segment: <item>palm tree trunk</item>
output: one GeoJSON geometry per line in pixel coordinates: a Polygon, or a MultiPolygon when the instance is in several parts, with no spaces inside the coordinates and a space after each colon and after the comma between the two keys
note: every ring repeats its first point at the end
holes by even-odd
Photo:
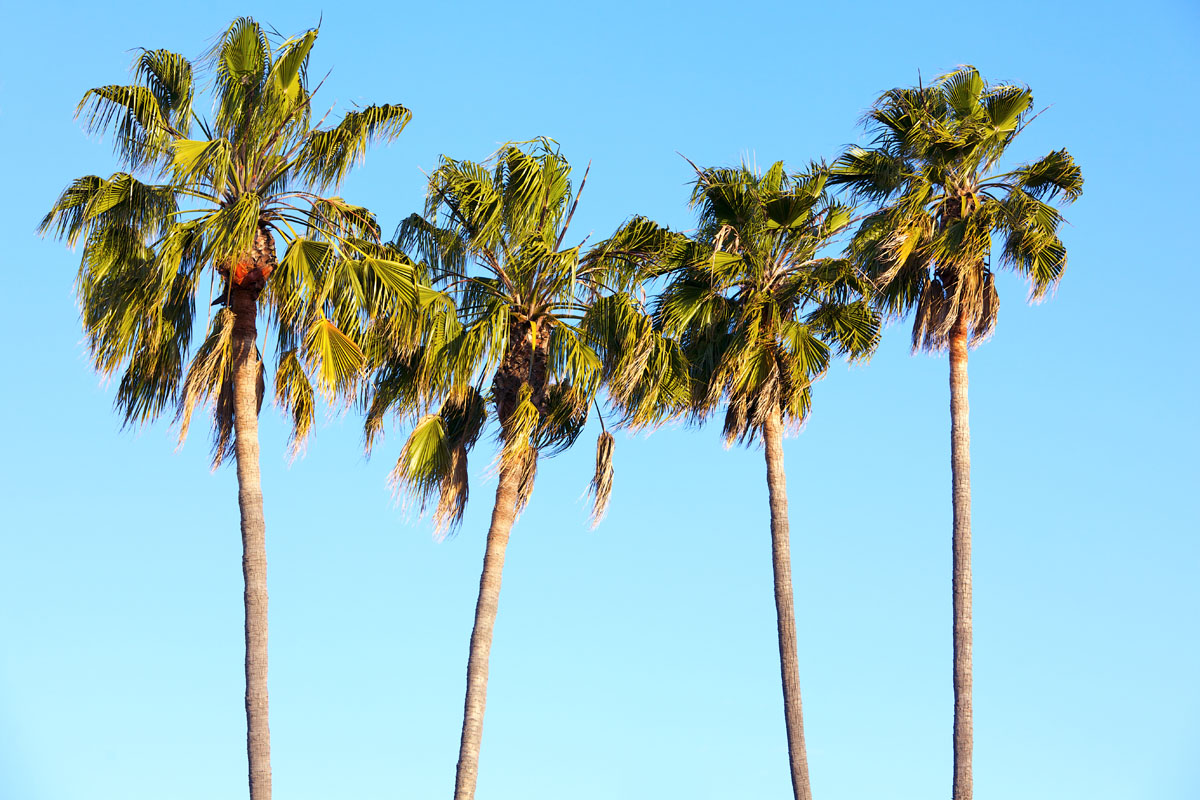
{"type": "Polygon", "coordinates": [[[970,498],[970,444],[967,365],[968,361],[967,327],[959,320],[950,333],[950,378],[952,426],[951,449],[953,521],[952,553],[953,657],[954,716],[953,747],[954,759],[953,800],[971,800],[973,792],[972,761],[973,735],[972,704],[972,603],[970,498]]]}
{"type": "Polygon", "coordinates": [[[780,411],[776,408],[768,417],[763,427],[771,519],[772,552],[779,652],[792,783],[795,800],[812,800],[804,735],[801,695],[799,680],[791,568],[786,481],[782,443],[782,424],[780,411]]]}
{"type": "Polygon", "coordinates": [[[235,447],[243,553],[245,632],[245,705],[247,720],[247,747],[250,800],[271,800],[270,737],[268,719],[268,602],[266,574],[265,527],[259,466],[258,417],[258,387],[259,367],[255,342],[257,290],[234,287],[231,299],[235,316],[233,340],[234,373],[233,378],[235,447]]]}
{"type": "Polygon", "coordinates": [[[455,800],[471,800],[475,793],[486,699],[490,653],[501,585],[502,572],[508,540],[516,516],[521,470],[519,466],[507,464],[501,466],[492,519],[488,535],[472,634],[467,672],[467,687],[459,757],[456,774],[455,800]]]}

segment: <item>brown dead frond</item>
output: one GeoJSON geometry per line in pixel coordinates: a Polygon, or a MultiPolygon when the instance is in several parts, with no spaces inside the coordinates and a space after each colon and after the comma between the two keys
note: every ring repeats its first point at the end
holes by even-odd
{"type": "Polygon", "coordinates": [[[593,508],[591,518],[591,528],[595,529],[605,517],[611,497],[614,476],[613,457],[615,443],[613,435],[605,431],[598,436],[595,465],[595,472],[589,487],[589,494],[593,499],[593,508]]]}

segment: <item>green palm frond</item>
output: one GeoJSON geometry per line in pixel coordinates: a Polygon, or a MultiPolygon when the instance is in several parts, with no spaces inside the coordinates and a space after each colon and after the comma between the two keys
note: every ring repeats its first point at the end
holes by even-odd
{"type": "Polygon", "coordinates": [[[365,357],[358,345],[332,321],[322,316],[317,316],[310,325],[304,340],[304,359],[315,378],[318,388],[331,400],[352,395],[365,364],[365,357]]]}
{"type": "Polygon", "coordinates": [[[403,447],[392,473],[392,480],[397,489],[403,488],[420,499],[422,512],[425,508],[429,499],[441,493],[445,483],[454,481],[456,471],[451,448],[440,415],[430,414],[420,419],[414,427],[403,447]]]}
{"type": "Polygon", "coordinates": [[[171,128],[184,137],[188,134],[192,120],[194,92],[192,66],[188,60],[180,55],[163,49],[151,50],[143,49],[135,62],[134,73],[136,85],[147,87],[155,97],[162,115],[171,128]]]}
{"type": "Polygon", "coordinates": [[[1034,163],[1020,168],[1013,173],[1015,186],[1020,188],[1037,198],[1055,199],[1061,196],[1068,202],[1073,202],[1081,196],[1083,185],[1082,170],[1075,164],[1073,157],[1063,149],[1051,153],[1034,163]]]}
{"type": "Polygon", "coordinates": [[[275,398],[280,407],[292,417],[291,447],[293,455],[297,454],[302,450],[315,421],[315,396],[314,389],[295,349],[282,353],[277,365],[275,375],[275,398]]]}
{"type": "Polygon", "coordinates": [[[362,162],[369,146],[375,142],[388,141],[400,134],[411,119],[411,111],[400,105],[385,104],[347,113],[339,124],[332,129],[315,131],[309,135],[298,158],[302,173],[309,183],[321,190],[339,185],[352,167],[362,162]]]}
{"type": "Polygon", "coordinates": [[[77,105],[77,115],[86,117],[88,133],[99,132],[110,128],[114,129],[114,148],[125,163],[136,169],[152,163],[162,156],[178,133],[172,126],[157,97],[151,89],[143,86],[126,86],[110,85],[89,89],[77,105]]]}
{"type": "Polygon", "coordinates": [[[487,421],[486,401],[478,392],[467,391],[444,401],[436,414],[427,414],[418,421],[404,446],[392,475],[395,487],[404,489],[418,498],[423,512],[429,501],[436,496],[437,502],[434,516],[435,530],[440,537],[454,531],[461,522],[469,495],[467,460],[469,452],[479,438],[487,421]]]}
{"type": "Polygon", "coordinates": [[[318,35],[318,30],[310,30],[299,36],[284,42],[278,49],[279,54],[269,69],[269,78],[273,87],[285,98],[294,104],[305,90],[309,57],[318,35]]]}
{"type": "Polygon", "coordinates": [[[173,150],[171,164],[173,182],[186,185],[190,184],[204,187],[207,193],[214,197],[224,197],[231,188],[228,183],[233,170],[233,152],[231,143],[225,139],[210,139],[200,140],[178,139],[172,143],[173,150]]]}

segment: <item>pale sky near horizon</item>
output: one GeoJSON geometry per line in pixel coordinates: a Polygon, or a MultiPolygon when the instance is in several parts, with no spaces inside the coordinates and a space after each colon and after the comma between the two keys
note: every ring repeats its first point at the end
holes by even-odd
{"type": "MultiPolygon", "coordinates": [[[[87,87],[125,82],[134,47],[165,47],[197,57],[233,17],[248,13],[290,35],[323,20],[312,68],[328,77],[326,103],[403,102],[415,118],[395,144],[372,151],[343,194],[377,212],[386,232],[422,203],[424,176],[441,154],[482,160],[503,141],[551,135],[578,168],[593,164],[574,227],[599,239],[634,212],[687,229],[688,158],[702,165],[828,159],[864,136],[856,121],[880,92],[972,62],[989,79],[1029,83],[1042,114],[1012,149],[1017,162],[1066,146],[1084,169],[1084,197],[1066,212],[1070,266],[1053,299],[1029,307],[1020,281],[1005,275],[998,333],[971,355],[975,634],[975,786],[978,799],[1184,800],[1200,796],[1200,516],[1197,505],[1196,210],[1200,8],[1193,3],[809,4],[789,2],[536,4],[8,3],[0,59],[0,242],[8,302],[0,320],[4,359],[0,558],[0,800],[206,800],[245,796],[240,549],[234,471],[210,472],[203,428],[179,451],[169,421],[124,433],[83,350],[72,285],[79,255],[34,234],[38,221],[71,178],[115,169],[109,143],[87,138],[72,113],[87,87]]],[[[532,503],[512,534],[492,657],[479,800],[790,797],[775,638],[762,451],[722,447],[718,427],[617,437],[615,500],[606,522],[590,532],[585,501],[594,436],[541,467],[532,503]]],[[[451,794],[461,718],[466,657],[492,491],[487,441],[472,459],[472,500],[460,534],[438,544],[428,523],[398,509],[386,484],[404,432],[396,428],[367,460],[356,414],[325,414],[305,456],[289,464],[282,415],[264,406],[261,445],[271,591],[271,720],[275,793],[282,800],[425,798],[451,794]]],[[[946,358],[909,354],[906,324],[892,325],[869,366],[836,366],[817,388],[811,422],[786,444],[797,618],[810,766],[817,800],[925,800],[950,794],[949,424],[946,358]]]]}

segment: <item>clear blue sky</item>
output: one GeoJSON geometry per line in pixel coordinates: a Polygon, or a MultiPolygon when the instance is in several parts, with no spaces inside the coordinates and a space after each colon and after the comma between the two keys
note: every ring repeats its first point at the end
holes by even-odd
{"type": "MultiPolygon", "coordinates": [[[[86,364],[71,286],[78,256],[33,234],[39,218],[70,178],[113,170],[110,146],[87,138],[71,115],[88,86],[125,81],[133,47],[167,47],[195,57],[233,16],[249,13],[291,34],[324,19],[314,68],[334,70],[322,94],[341,103],[402,102],[415,112],[410,128],[350,179],[344,195],[377,211],[387,230],[421,203],[423,176],[441,154],[482,159],[502,141],[552,135],[576,164],[594,163],[576,226],[602,236],[633,212],[687,228],[687,156],[701,164],[828,158],[861,136],[855,122],[880,91],[973,62],[989,79],[1027,82],[1046,111],[1015,146],[1019,160],[1069,147],[1088,181],[1064,234],[1072,263],[1054,299],[1029,308],[1020,282],[1006,277],[998,335],[972,355],[977,797],[1148,800],[1200,797],[1200,516],[1197,512],[1196,205],[1200,12],[1193,3],[623,3],[562,4],[212,3],[8,3],[0,55],[0,264],[4,273],[0,576],[0,797],[27,800],[207,800],[244,794],[240,546],[233,470],[209,473],[207,441],[199,432],[177,453],[169,425],[122,433],[106,387],[86,364]]],[[[512,536],[494,650],[479,788],[480,800],[789,797],[775,639],[762,453],[721,447],[718,431],[673,429],[618,441],[615,506],[592,533],[581,494],[589,477],[591,444],[543,465],[532,504],[512,536]]],[[[442,797],[451,791],[462,710],[465,662],[491,493],[485,449],[473,461],[474,498],[461,534],[443,543],[393,504],[385,479],[402,441],[396,432],[366,461],[355,415],[328,414],[304,458],[289,466],[279,412],[266,407],[262,435],[271,592],[271,714],[276,796],[293,800],[442,797]]],[[[802,680],[813,782],[818,800],[946,797],[950,782],[949,431],[946,359],[908,354],[906,327],[894,326],[869,367],[837,367],[819,388],[810,425],[786,444],[802,680]]]]}

